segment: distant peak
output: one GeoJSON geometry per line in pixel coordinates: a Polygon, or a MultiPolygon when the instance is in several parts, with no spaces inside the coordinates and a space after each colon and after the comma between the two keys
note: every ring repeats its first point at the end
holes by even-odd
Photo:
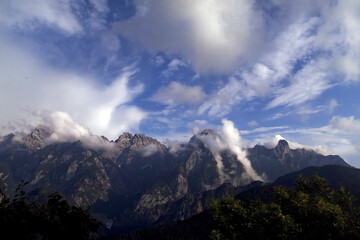
{"type": "Polygon", "coordinates": [[[48,137],[55,131],[50,127],[45,125],[39,124],[41,125],[36,126],[33,131],[29,134],[28,134],[27,138],[36,138],[43,139],[48,137]]]}
{"type": "Polygon", "coordinates": [[[215,130],[211,129],[206,129],[202,131],[199,135],[218,135],[218,134],[215,130]]]}
{"type": "Polygon", "coordinates": [[[130,140],[134,137],[133,136],[132,134],[128,132],[123,132],[125,133],[121,134],[115,142],[118,143],[116,142],[121,142],[125,140],[130,140]]]}
{"type": "Polygon", "coordinates": [[[289,148],[289,143],[285,140],[282,139],[281,141],[280,139],[276,147],[274,148],[281,150],[289,149],[290,147],[289,148]]]}
{"type": "Polygon", "coordinates": [[[215,130],[211,129],[206,129],[201,132],[195,135],[191,138],[189,143],[191,144],[202,145],[204,140],[204,138],[211,137],[213,139],[220,139],[220,141],[223,141],[221,137],[215,130]]]}
{"type": "Polygon", "coordinates": [[[55,132],[54,131],[52,128],[45,125],[38,125],[34,130],[25,137],[24,142],[25,145],[28,149],[35,150],[43,148],[45,146],[45,142],[44,142],[46,138],[50,137],[51,134],[55,132]]]}

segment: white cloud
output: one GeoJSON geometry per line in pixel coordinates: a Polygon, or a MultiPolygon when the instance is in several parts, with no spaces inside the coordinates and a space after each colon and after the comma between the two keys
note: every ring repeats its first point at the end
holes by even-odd
{"type": "Polygon", "coordinates": [[[237,79],[231,78],[228,84],[227,84],[217,92],[210,96],[207,101],[206,101],[199,107],[198,112],[200,114],[208,113],[208,115],[222,117],[230,112],[233,105],[238,103],[242,100],[246,90],[243,86],[237,79]]]}
{"type": "Polygon", "coordinates": [[[162,75],[166,77],[170,77],[171,76],[182,67],[186,67],[188,65],[179,59],[174,59],[168,64],[167,69],[162,72],[162,75]]]}
{"type": "MultiPolygon", "coordinates": [[[[289,76],[294,67],[294,63],[298,60],[302,59],[310,52],[311,44],[314,40],[311,31],[319,20],[316,18],[312,18],[308,20],[301,20],[291,25],[273,41],[273,46],[271,50],[267,52],[260,58],[258,63],[255,63],[252,69],[236,72],[229,78],[229,82],[223,87],[213,94],[209,101],[205,102],[199,109],[200,115],[208,111],[209,116],[217,116],[222,117],[231,111],[233,105],[238,104],[243,101],[247,101],[260,96],[264,97],[276,90],[279,92],[278,95],[282,95],[281,91],[284,78],[289,76]]],[[[295,85],[290,89],[288,88],[284,93],[295,95],[298,93],[291,91],[296,89],[295,85]]],[[[303,79],[298,79],[300,84],[303,79]]],[[[307,97],[304,101],[308,101],[307,97]]],[[[282,99],[287,97],[283,96],[282,99]]]]}
{"type": "Polygon", "coordinates": [[[190,104],[198,104],[202,102],[206,96],[207,95],[203,92],[202,87],[198,86],[187,86],[177,82],[172,82],[166,87],[161,87],[150,100],[173,106],[187,103],[190,104]]]}
{"type": "Polygon", "coordinates": [[[245,173],[244,177],[247,179],[255,180],[259,180],[263,181],[263,180],[256,172],[252,167],[251,164],[250,160],[246,157],[246,150],[243,149],[244,145],[239,132],[238,129],[235,128],[234,123],[226,119],[223,119],[222,122],[223,123],[222,132],[224,139],[227,144],[228,148],[234,153],[237,155],[237,159],[239,160],[244,167],[245,173]]]}
{"type": "Polygon", "coordinates": [[[111,115],[111,119],[109,123],[104,132],[105,132],[106,136],[110,136],[113,139],[117,138],[122,132],[134,130],[134,131],[138,131],[139,130],[139,126],[141,122],[147,115],[148,114],[141,109],[135,106],[133,106],[121,105],[121,106],[114,109],[114,113],[111,115]]]}
{"type": "Polygon", "coordinates": [[[51,128],[53,132],[45,141],[46,143],[63,142],[70,142],[79,141],[87,147],[94,149],[110,149],[115,146],[113,143],[109,142],[98,136],[92,135],[89,129],[87,129],[78,123],[73,120],[67,113],[58,111],[54,112],[43,111],[38,113],[38,116],[42,119],[45,124],[51,128]]]}
{"type": "Polygon", "coordinates": [[[336,129],[347,132],[355,134],[360,134],[360,120],[355,119],[354,116],[347,117],[335,116],[331,119],[330,124],[336,129]]]}
{"type": "Polygon", "coordinates": [[[178,152],[184,150],[186,147],[180,143],[176,141],[172,141],[168,139],[167,139],[163,142],[164,146],[165,144],[169,150],[170,153],[176,155],[177,153],[178,152]]]}
{"type": "Polygon", "coordinates": [[[336,99],[331,99],[329,103],[329,107],[328,105],[329,111],[331,113],[333,113],[334,109],[339,106],[338,101],[337,103],[336,99]]]}
{"type": "Polygon", "coordinates": [[[321,66],[319,67],[320,62],[313,62],[306,65],[305,67],[295,74],[291,83],[290,86],[286,87],[280,89],[275,92],[275,98],[268,104],[266,108],[268,109],[283,105],[288,106],[292,106],[301,104],[313,99],[321,95],[324,91],[333,86],[329,82],[327,73],[323,70],[321,66]]]}
{"type": "Polygon", "coordinates": [[[360,74],[360,30],[358,26],[360,19],[360,2],[356,0],[343,0],[331,5],[324,5],[323,9],[324,24],[319,29],[317,43],[319,46],[331,51],[333,55],[333,66],[345,75],[345,81],[358,81],[360,74]]]}
{"type": "MultiPolygon", "coordinates": [[[[232,76],[224,87],[218,90],[209,101],[204,103],[199,109],[200,114],[207,112],[211,116],[223,116],[230,112],[233,106],[251,100],[260,98],[271,98],[265,109],[281,106],[291,107],[298,110],[290,110],[294,114],[306,116],[323,110],[316,109],[312,112],[304,112],[304,104],[316,99],[329,89],[335,86],[359,79],[360,70],[360,31],[356,26],[360,19],[360,2],[351,0],[341,1],[330,4],[326,1],[322,1],[314,3],[299,1],[288,2],[280,0],[267,3],[270,7],[276,6],[279,18],[273,16],[268,19],[269,35],[264,36],[269,42],[263,46],[263,54],[258,56],[253,64],[246,65],[232,76]]],[[[336,105],[333,100],[328,107],[331,113],[336,105]]],[[[282,113],[277,118],[290,115],[282,113]]]]}
{"type": "Polygon", "coordinates": [[[12,122],[18,119],[26,118],[28,122],[32,120],[28,116],[22,109],[29,111],[40,110],[60,111],[68,113],[73,119],[90,129],[96,134],[101,135],[106,135],[111,138],[117,138],[121,133],[121,131],[136,129],[141,121],[147,114],[139,109],[127,104],[143,91],[143,85],[137,85],[131,88],[128,87],[128,82],[132,77],[134,70],[125,68],[122,75],[117,78],[109,86],[101,86],[92,78],[88,76],[62,70],[57,70],[43,63],[36,58],[33,53],[24,50],[17,46],[5,41],[0,41],[0,78],[0,112],[8,117],[0,120],[0,125],[6,125],[8,121],[12,122]]]}
{"type": "Polygon", "coordinates": [[[141,154],[143,157],[147,157],[151,156],[159,151],[158,147],[154,144],[150,144],[146,146],[139,149],[138,150],[141,154]]]}
{"type": "Polygon", "coordinates": [[[105,13],[109,12],[110,10],[107,4],[107,0],[90,0],[91,3],[95,8],[98,12],[105,13]]]}
{"type": "Polygon", "coordinates": [[[287,129],[290,127],[288,126],[274,126],[272,127],[259,127],[252,130],[246,130],[238,131],[242,134],[246,134],[259,133],[272,131],[277,130],[287,129]]]}
{"type": "Polygon", "coordinates": [[[217,164],[217,168],[220,179],[220,184],[222,184],[225,180],[229,179],[229,177],[224,171],[224,166],[222,162],[221,151],[227,148],[226,144],[222,140],[219,135],[214,135],[208,134],[210,135],[198,135],[198,138],[202,141],[206,148],[208,148],[211,152],[217,164]]]}
{"type": "Polygon", "coordinates": [[[262,24],[261,15],[255,12],[253,5],[254,1],[241,0],[209,1],[202,0],[198,1],[183,0],[169,1],[146,1],[140,0],[136,2],[138,11],[136,15],[124,22],[119,22],[114,25],[114,33],[120,33],[133,40],[139,42],[150,51],[162,51],[169,54],[177,54],[190,61],[195,70],[199,72],[225,72],[232,71],[235,66],[239,66],[239,60],[256,51],[256,45],[260,38],[258,38],[262,24]]]}
{"type": "Polygon", "coordinates": [[[250,127],[254,127],[258,125],[258,122],[254,120],[250,121],[246,124],[250,127]]]}
{"type": "Polygon", "coordinates": [[[2,1],[0,5],[0,22],[5,25],[10,27],[19,28],[27,30],[31,30],[37,27],[39,23],[51,27],[56,27],[70,34],[78,33],[83,31],[83,28],[72,11],[73,6],[73,2],[69,0],[57,0],[49,1],[43,0],[25,1],[15,0],[13,1],[2,1]]]}
{"type": "Polygon", "coordinates": [[[300,18],[279,33],[279,36],[272,41],[272,48],[262,56],[260,57],[259,62],[254,65],[251,71],[245,71],[239,74],[246,83],[248,88],[255,92],[258,95],[264,95],[271,91],[273,86],[277,86],[278,82],[289,76],[294,68],[295,62],[304,58],[312,51],[311,46],[314,40],[314,36],[312,31],[320,19],[316,18],[304,19],[300,18]]]}

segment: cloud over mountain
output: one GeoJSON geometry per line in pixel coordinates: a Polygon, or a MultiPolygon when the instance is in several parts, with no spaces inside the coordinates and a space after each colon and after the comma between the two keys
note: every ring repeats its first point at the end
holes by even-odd
{"type": "Polygon", "coordinates": [[[97,134],[115,139],[124,131],[143,132],[164,139],[187,139],[194,128],[213,128],[219,131],[222,125],[221,118],[230,119],[250,142],[268,139],[279,134],[292,142],[335,153],[339,153],[356,162],[360,153],[357,121],[360,117],[358,93],[360,89],[360,2],[356,0],[327,1],[277,0],[198,0],[149,1],[145,0],[123,1],[91,0],[87,1],[49,0],[19,1],[0,2],[0,133],[7,133],[23,127],[35,126],[42,118],[37,113],[64,112],[74,121],[97,134]]]}
{"type": "Polygon", "coordinates": [[[130,68],[123,69],[122,74],[116,78],[113,82],[108,85],[99,85],[91,76],[81,75],[77,73],[69,71],[60,71],[52,67],[35,57],[33,53],[17,47],[3,39],[0,42],[0,49],[2,53],[0,57],[0,70],[1,74],[0,91],[0,112],[8,117],[0,120],[0,125],[5,125],[9,122],[13,122],[19,119],[26,118],[30,122],[34,121],[31,117],[29,113],[39,110],[62,111],[68,113],[73,118],[99,135],[106,135],[111,138],[116,138],[124,131],[133,129],[137,129],[140,122],[147,114],[138,107],[129,105],[133,98],[143,91],[143,85],[139,84],[129,88],[128,83],[135,70],[130,68]]]}

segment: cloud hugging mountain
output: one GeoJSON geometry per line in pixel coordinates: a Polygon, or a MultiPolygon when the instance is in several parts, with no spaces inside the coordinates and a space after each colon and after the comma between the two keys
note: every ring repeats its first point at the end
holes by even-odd
{"type": "Polygon", "coordinates": [[[82,206],[93,205],[92,211],[103,219],[116,219],[113,227],[119,231],[126,231],[134,228],[147,226],[156,222],[185,219],[208,208],[211,196],[221,197],[227,194],[236,194],[247,189],[247,185],[255,181],[273,181],[280,176],[310,166],[320,166],[330,164],[349,166],[341,157],[331,155],[325,156],[308,149],[291,149],[285,140],[280,140],[275,148],[268,148],[258,145],[253,148],[242,148],[240,135],[231,122],[224,120],[223,137],[214,131],[208,129],[194,135],[189,142],[166,146],[155,139],[142,134],[124,133],[114,141],[110,141],[106,138],[87,134],[79,135],[79,139],[66,138],[61,141],[53,136],[57,134],[54,128],[40,125],[24,137],[11,134],[1,137],[0,146],[0,186],[8,195],[20,180],[29,181],[28,190],[37,198],[51,191],[58,191],[66,196],[71,203],[82,206]]]}

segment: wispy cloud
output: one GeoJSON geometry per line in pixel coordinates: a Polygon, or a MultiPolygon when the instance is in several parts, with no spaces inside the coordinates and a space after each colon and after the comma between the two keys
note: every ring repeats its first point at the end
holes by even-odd
{"type": "Polygon", "coordinates": [[[275,97],[266,107],[268,109],[283,105],[290,106],[299,105],[308,101],[314,99],[323,93],[323,92],[334,85],[329,82],[328,77],[329,77],[325,70],[319,67],[320,62],[311,62],[298,72],[294,76],[292,81],[288,87],[284,87],[279,89],[274,93],[275,97]]]}
{"type": "Polygon", "coordinates": [[[0,14],[1,23],[9,27],[18,28],[26,30],[32,30],[38,27],[39,23],[49,27],[55,27],[69,34],[75,34],[83,31],[83,28],[73,12],[74,3],[68,0],[62,1],[57,0],[51,1],[36,0],[32,1],[5,1],[1,3],[0,14]]]}
{"type": "Polygon", "coordinates": [[[174,60],[173,58],[167,66],[167,69],[162,72],[161,74],[166,77],[170,77],[171,76],[182,67],[187,67],[187,64],[181,60],[176,58],[174,60]]]}

